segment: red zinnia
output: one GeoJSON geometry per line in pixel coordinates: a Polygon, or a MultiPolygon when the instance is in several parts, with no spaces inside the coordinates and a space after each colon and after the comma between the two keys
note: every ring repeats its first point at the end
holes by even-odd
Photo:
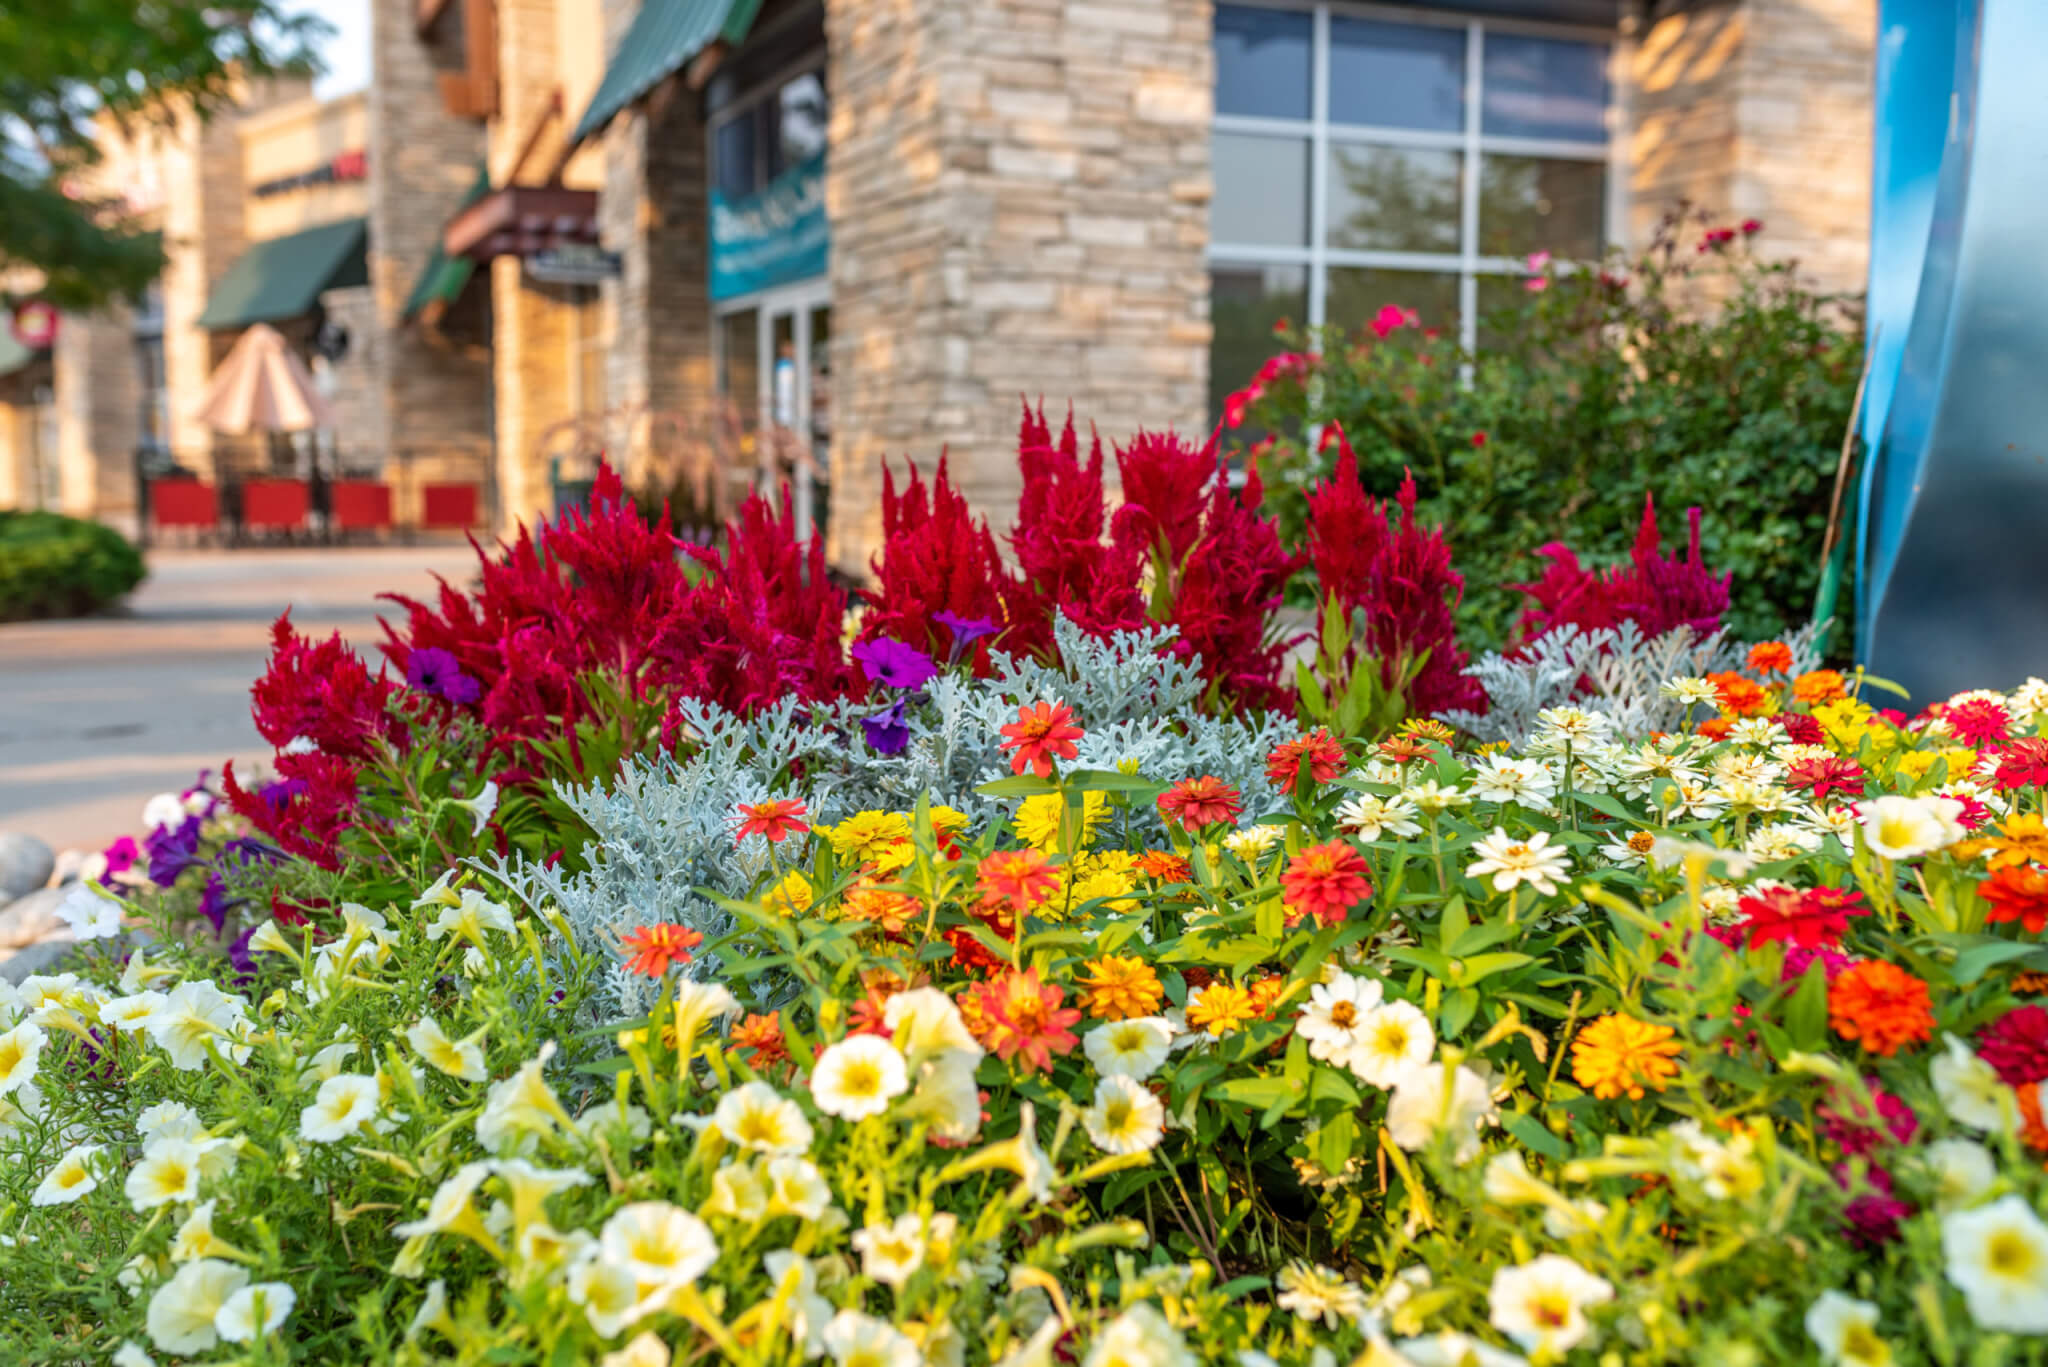
{"type": "Polygon", "coordinates": [[[690,963],[692,956],[690,951],[703,942],[703,936],[699,932],[679,925],[663,923],[638,927],[621,937],[621,947],[632,954],[626,964],[627,970],[653,978],[660,978],[674,965],[690,963]]]}
{"type": "Polygon", "coordinates": [[[2010,734],[2012,719],[2002,703],[1987,699],[1974,699],[1945,708],[1940,714],[1951,735],[1966,745],[1980,747],[2006,742],[2010,734]]]}
{"type": "Polygon", "coordinates": [[[1329,784],[1341,774],[1345,761],[1343,748],[1325,727],[1280,745],[1270,754],[1266,768],[1266,778],[1282,794],[1292,795],[1303,763],[1308,762],[1310,779],[1317,784],[1329,784]]]}
{"type": "Polygon", "coordinates": [[[806,804],[799,799],[772,799],[758,804],[738,804],[738,812],[743,820],[735,840],[756,834],[765,835],[771,843],[778,842],[788,835],[805,833],[810,827],[801,819],[806,815],[806,804]]]}
{"type": "Polygon", "coordinates": [[[1788,645],[1775,641],[1761,643],[1750,648],[1747,657],[1748,667],[1761,675],[1778,674],[1790,674],[1794,658],[1788,645]]]}
{"type": "Polygon", "coordinates": [[[1980,1036],[1977,1055],[1997,1072],[2002,1081],[2017,1089],[2033,1087],[2048,1079],[2048,1009],[2038,1005],[2027,1005],[2010,1010],[1980,1036]]]}
{"type": "Polygon", "coordinates": [[[1999,763],[1993,782],[2001,791],[2024,787],[2048,785],[2048,738],[2024,738],[2012,742],[1999,752],[1999,763]]]}
{"type": "Polygon", "coordinates": [[[1059,875],[1043,853],[1035,849],[995,852],[979,863],[976,880],[984,901],[1001,905],[1013,911],[1026,912],[1058,887],[1059,875]]]}
{"type": "Polygon", "coordinates": [[[1372,894],[1367,861],[1354,849],[1340,840],[1302,849],[1289,864],[1281,879],[1291,923],[1308,914],[1325,927],[1341,924],[1353,907],[1372,894]]]}
{"type": "Polygon", "coordinates": [[[1743,897],[1737,906],[1746,918],[1743,926],[1750,949],[1776,940],[1807,949],[1836,948],[1851,916],[1867,914],[1858,891],[1829,888],[1812,889],[1804,892],[1782,887],[1756,896],[1743,897]]]}
{"type": "Polygon", "coordinates": [[[968,972],[991,972],[1008,966],[1007,960],[996,955],[980,940],[964,927],[956,926],[945,931],[942,938],[953,948],[953,964],[968,972]]]}
{"type": "Polygon", "coordinates": [[[1785,785],[1792,789],[1812,788],[1815,803],[1824,802],[1830,791],[1837,791],[1861,797],[1865,790],[1865,770],[1857,761],[1829,756],[1798,759],[1790,765],[1785,785]]]}
{"type": "Polygon", "coordinates": [[[1040,702],[1019,708],[1018,721],[999,728],[1004,738],[1001,748],[1012,751],[1013,773],[1021,775],[1028,767],[1043,779],[1053,775],[1053,758],[1074,759],[1078,753],[1074,743],[1084,735],[1083,729],[1073,723],[1072,712],[1066,704],[1040,702]]]}
{"type": "Polygon", "coordinates": [[[1991,923],[2021,921],[2028,933],[2038,935],[2048,930],[2048,873],[2030,863],[2000,867],[1978,886],[1977,892],[1990,903],[1986,920],[1991,923]]]}
{"type": "Polygon", "coordinates": [[[1068,1028],[1082,1019],[1082,1011],[1064,1006],[1064,988],[1041,982],[1036,969],[1008,974],[972,989],[980,1011],[966,1014],[981,1022],[980,1036],[984,1045],[1007,1062],[1020,1060],[1025,1072],[1050,1070],[1053,1056],[1071,1053],[1079,1038],[1068,1028]]]}
{"type": "Polygon", "coordinates": [[[1206,826],[1217,823],[1234,823],[1241,810],[1241,795],[1238,789],[1210,774],[1175,783],[1157,798],[1157,805],[1163,817],[1171,821],[1178,820],[1189,832],[1195,832],[1206,826]]]}

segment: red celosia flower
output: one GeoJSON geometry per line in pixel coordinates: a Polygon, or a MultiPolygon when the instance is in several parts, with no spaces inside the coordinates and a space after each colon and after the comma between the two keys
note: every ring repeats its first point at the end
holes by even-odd
{"type": "Polygon", "coordinates": [[[1290,795],[1294,792],[1303,762],[1307,762],[1310,780],[1319,785],[1331,783],[1343,772],[1345,757],[1343,748],[1325,727],[1318,729],[1295,740],[1282,743],[1269,756],[1265,771],[1267,779],[1280,793],[1290,795]]]}
{"type": "Polygon", "coordinates": [[[984,901],[998,905],[1011,912],[1027,912],[1059,886],[1059,875],[1043,853],[1034,849],[995,852],[981,861],[977,871],[977,884],[984,901]]]}
{"type": "Polygon", "coordinates": [[[2015,1088],[2032,1088],[2048,1079],[2048,1009],[2038,1005],[2025,1005],[2009,1011],[1980,1035],[1976,1054],[1994,1069],[2006,1084],[2015,1088]]]}
{"type": "Polygon", "coordinates": [[[1000,748],[1011,751],[1012,772],[1021,775],[1029,768],[1042,778],[1050,778],[1054,769],[1054,758],[1073,759],[1078,753],[1075,744],[1086,733],[1074,723],[1071,710],[1066,704],[1038,702],[1020,708],[1017,721],[999,728],[1004,739],[1000,748]]]}
{"type": "Polygon", "coordinates": [[[1290,923],[1311,915],[1324,927],[1341,924],[1352,908],[1372,894],[1367,861],[1353,848],[1340,840],[1305,848],[1290,860],[1281,880],[1290,923]]]}
{"type": "Polygon", "coordinates": [[[1770,695],[1762,686],[1740,674],[1725,671],[1707,674],[1707,680],[1715,686],[1721,707],[1727,712],[1739,717],[1761,716],[1769,709],[1770,695]]]}
{"type": "Polygon", "coordinates": [[[1550,543],[1537,551],[1552,563],[1535,584],[1513,586],[1536,600],[1524,612],[1517,631],[1528,640],[1558,626],[1573,625],[1589,631],[1633,620],[1647,637],[1653,638],[1683,624],[1703,636],[1717,629],[1729,602],[1730,575],[1714,576],[1705,568],[1700,551],[1701,517],[1699,508],[1688,509],[1690,536],[1688,554],[1683,560],[1663,555],[1653,500],[1646,497],[1644,514],[1631,555],[1632,565],[1601,572],[1582,567],[1575,553],[1561,543],[1550,543]]]}
{"type": "Polygon", "coordinates": [[[1944,708],[1939,715],[1947,726],[1950,734],[1965,745],[1981,747],[2004,743],[2009,737],[2012,724],[2011,716],[2000,702],[1988,699],[1973,699],[1944,708]]]}
{"type": "Polygon", "coordinates": [[[1793,664],[1792,652],[1786,644],[1774,641],[1761,643],[1750,648],[1747,657],[1747,666],[1760,675],[1779,674],[1789,674],[1793,664]]]}
{"type": "Polygon", "coordinates": [[[223,768],[224,792],[235,811],[282,849],[332,871],[341,867],[336,843],[342,832],[356,824],[358,766],[346,759],[320,752],[280,753],[275,762],[276,778],[252,792],[241,787],[230,763],[223,768]]]}
{"type": "Polygon", "coordinates": [[[2031,737],[2013,741],[1999,752],[1999,763],[1993,779],[1994,785],[2001,790],[2008,791],[2025,787],[2048,786],[2048,739],[2031,737]]]}
{"type": "Polygon", "coordinates": [[[1241,795],[1238,789],[1210,774],[1174,783],[1155,800],[1161,813],[1168,821],[1176,821],[1189,831],[1194,833],[1214,823],[1234,823],[1241,811],[1241,795]]]}
{"type": "Polygon", "coordinates": [[[1017,1062],[1025,1072],[1050,1070],[1054,1056],[1069,1054],[1079,1041],[1069,1027],[1082,1020],[1082,1011],[1064,1006],[1064,988],[1042,982],[1036,969],[1002,975],[971,990],[978,1003],[982,1043],[1006,1062],[1017,1062]]]}
{"type": "Polygon", "coordinates": [[[1811,788],[1815,802],[1824,802],[1830,792],[1840,792],[1861,797],[1865,790],[1865,770],[1854,760],[1829,756],[1796,759],[1788,768],[1785,786],[1795,790],[1811,788]]]}
{"type": "Polygon", "coordinates": [[[318,644],[294,631],[287,611],[272,625],[272,654],[265,673],[251,688],[253,720],[259,733],[274,746],[283,747],[295,741],[309,741],[323,754],[356,760],[371,759],[385,741],[403,750],[409,747],[409,733],[389,706],[399,691],[398,684],[371,672],[337,632],[318,644]]]}
{"type": "Polygon", "coordinates": [[[1856,964],[1842,972],[1828,986],[1829,1023],[1844,1039],[1861,1042],[1867,1051],[1889,1057],[1905,1046],[1924,1042],[1932,1036],[1934,1019],[1927,982],[1881,959],[1856,964]]]}
{"type": "Polygon", "coordinates": [[[1022,484],[1016,519],[1010,538],[1020,572],[1033,591],[1047,624],[1056,608],[1090,633],[1103,634],[1148,625],[1139,586],[1140,551],[1105,541],[1106,523],[1102,449],[1099,439],[1091,440],[1087,461],[1082,463],[1072,410],[1056,443],[1042,409],[1036,414],[1025,406],[1017,452],[1022,484]]]}
{"type": "Polygon", "coordinates": [[[765,1014],[748,1014],[732,1029],[730,1038],[734,1047],[750,1050],[751,1055],[749,1062],[758,1069],[789,1058],[778,1011],[765,1014]]]}
{"type": "Polygon", "coordinates": [[[1742,926],[1750,949],[1776,941],[1808,949],[1834,948],[1848,929],[1848,918],[1867,914],[1860,891],[1826,888],[1800,891],[1788,888],[1779,888],[1739,899],[1738,910],[1746,917],[1742,926]]]}
{"type": "Polygon", "coordinates": [[[810,829],[803,819],[807,811],[805,802],[793,799],[771,799],[757,804],[738,804],[738,811],[742,821],[735,840],[742,840],[751,835],[763,835],[773,844],[792,834],[801,834],[810,829]]]}
{"type": "Polygon", "coordinates": [[[674,965],[690,963],[692,956],[690,951],[703,942],[702,933],[670,922],[640,926],[621,937],[621,948],[631,953],[625,966],[629,971],[653,978],[660,978],[674,965]]]}
{"type": "Polygon", "coordinates": [[[1986,918],[1992,924],[2019,920],[2030,934],[2039,935],[2048,930],[2048,872],[2035,865],[2022,863],[1999,868],[1977,886],[1977,893],[1990,903],[1986,918]]]}

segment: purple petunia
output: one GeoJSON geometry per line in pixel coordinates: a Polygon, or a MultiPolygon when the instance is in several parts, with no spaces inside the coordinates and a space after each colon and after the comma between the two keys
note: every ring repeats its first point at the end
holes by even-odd
{"type": "Polygon", "coordinates": [[[859,663],[870,680],[886,686],[908,690],[918,689],[937,674],[937,667],[928,655],[909,646],[883,637],[854,645],[850,654],[859,663]]]}
{"type": "Polygon", "coordinates": [[[953,639],[948,663],[957,663],[976,642],[998,631],[997,623],[989,619],[963,617],[945,609],[932,614],[932,620],[949,629],[953,639]]]}
{"type": "Polygon", "coordinates": [[[170,887],[182,873],[199,862],[198,849],[203,821],[194,815],[175,827],[159,827],[146,838],[144,845],[148,859],[148,875],[151,882],[161,887],[170,887]]]}
{"type": "Polygon", "coordinates": [[[228,898],[226,885],[218,873],[209,875],[199,903],[198,909],[212,924],[217,934],[224,928],[226,913],[231,904],[228,898]]]}
{"type": "Polygon", "coordinates": [[[481,695],[481,688],[477,680],[462,672],[458,661],[450,651],[436,647],[423,647],[412,651],[407,664],[407,682],[410,687],[459,705],[475,703],[481,695]]]}
{"type": "Polygon", "coordinates": [[[904,718],[905,700],[900,698],[887,708],[873,715],[860,719],[868,745],[879,754],[897,755],[907,748],[910,738],[910,730],[904,718]]]}

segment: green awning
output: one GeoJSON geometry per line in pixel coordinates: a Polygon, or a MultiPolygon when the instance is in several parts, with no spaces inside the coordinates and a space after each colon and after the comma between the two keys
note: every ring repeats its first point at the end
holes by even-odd
{"type": "MultiPolygon", "coordinates": [[[[417,279],[404,308],[403,317],[409,320],[436,301],[444,307],[453,305],[473,275],[476,263],[467,257],[450,257],[442,245],[441,237],[437,234],[430,256],[417,279]]],[[[457,213],[473,204],[491,190],[488,165],[480,162],[475,180],[457,208],[457,213]]]]}
{"type": "Polygon", "coordinates": [[[602,129],[611,119],[716,41],[734,45],[744,40],[762,4],[762,0],[645,0],[571,137],[572,147],[602,129]]]}
{"type": "Polygon", "coordinates": [[[358,216],[249,245],[215,287],[197,325],[212,330],[232,330],[260,322],[273,322],[310,314],[323,290],[368,284],[366,253],[367,222],[358,216]]]}
{"type": "Polygon", "coordinates": [[[4,315],[0,315],[0,378],[9,375],[28,367],[42,353],[23,344],[14,337],[11,329],[6,323],[4,315]]]}

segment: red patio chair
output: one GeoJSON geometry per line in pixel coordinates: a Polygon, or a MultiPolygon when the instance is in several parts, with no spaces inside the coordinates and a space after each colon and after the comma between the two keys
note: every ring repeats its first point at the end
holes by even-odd
{"type": "Polygon", "coordinates": [[[421,493],[422,511],[421,526],[430,529],[470,529],[476,525],[478,506],[478,486],[472,483],[428,483],[423,485],[421,493]]]}
{"type": "Polygon", "coordinates": [[[296,531],[304,528],[310,509],[310,486],[306,481],[275,479],[249,480],[242,485],[242,524],[246,529],[296,531]]]}
{"type": "Polygon", "coordinates": [[[214,485],[195,480],[160,479],[149,482],[148,495],[151,522],[157,528],[181,527],[210,530],[218,526],[218,494],[214,485]]]}
{"type": "Polygon", "coordinates": [[[388,529],[393,525],[393,494],[389,484],[372,481],[339,481],[330,485],[333,525],[337,530],[388,529]]]}

